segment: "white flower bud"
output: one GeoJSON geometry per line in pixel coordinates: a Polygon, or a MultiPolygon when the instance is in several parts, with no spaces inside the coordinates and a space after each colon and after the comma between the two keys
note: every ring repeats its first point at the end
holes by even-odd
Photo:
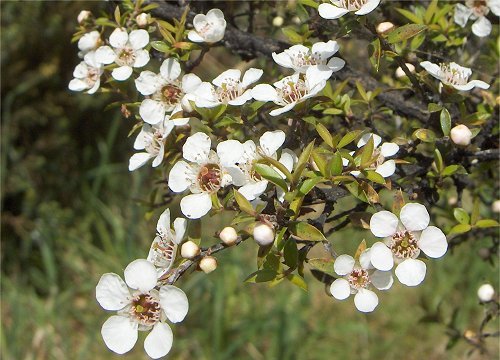
{"type": "Polygon", "coordinates": [[[273,20],[272,22],[273,26],[277,27],[281,27],[283,25],[284,21],[283,17],[279,16],[276,16],[273,20]]]}
{"type": "Polygon", "coordinates": [[[86,10],[83,10],[78,14],[77,19],[78,23],[81,24],[92,16],[92,13],[90,11],[86,10]]]}
{"type": "Polygon", "coordinates": [[[272,244],[274,240],[274,232],[272,228],[268,225],[263,223],[259,223],[261,224],[256,225],[253,231],[253,236],[256,242],[261,246],[266,246],[272,244]]]}
{"type": "Polygon", "coordinates": [[[477,295],[478,297],[481,302],[488,302],[492,300],[494,298],[495,292],[494,288],[489,284],[484,284],[478,288],[477,295]]]}
{"type": "Polygon", "coordinates": [[[150,16],[149,15],[145,13],[140,13],[142,14],[137,15],[136,20],[137,25],[140,27],[145,27],[147,24],[148,26],[150,16]]]}
{"type": "Polygon", "coordinates": [[[299,25],[301,24],[301,21],[299,17],[297,16],[293,16],[295,17],[291,17],[293,18],[291,19],[294,24],[299,25]]]}
{"type": "Polygon", "coordinates": [[[458,125],[451,129],[450,136],[453,142],[458,145],[465,146],[469,145],[471,141],[472,135],[472,133],[467,126],[463,125],[458,125]]]}
{"type": "Polygon", "coordinates": [[[377,33],[382,34],[386,33],[390,31],[395,28],[395,25],[393,23],[389,22],[381,22],[383,23],[379,23],[376,28],[377,33]]]}
{"type": "Polygon", "coordinates": [[[191,259],[199,255],[200,253],[200,249],[198,245],[192,241],[187,241],[182,245],[181,250],[181,255],[182,257],[187,259],[191,259]]]}
{"type": "Polygon", "coordinates": [[[456,205],[458,201],[458,198],[455,196],[450,196],[452,197],[448,198],[448,204],[452,206],[456,205]]]}
{"type": "Polygon", "coordinates": [[[495,200],[492,205],[492,211],[496,213],[500,213],[500,200],[495,200]]]}
{"type": "MultiPolygon", "coordinates": [[[[398,67],[395,72],[395,75],[397,79],[402,78],[406,76],[406,74],[401,67],[398,67]]],[[[406,65],[410,73],[415,73],[415,66],[410,63],[406,63],[406,65]]]]}
{"type": "Polygon", "coordinates": [[[219,236],[222,241],[226,246],[230,246],[234,245],[238,237],[236,230],[232,227],[226,227],[220,232],[219,236]]]}
{"type": "Polygon", "coordinates": [[[202,258],[200,262],[199,263],[199,267],[203,272],[207,274],[213,271],[217,268],[217,261],[215,257],[209,256],[205,256],[207,257],[202,258]]]}

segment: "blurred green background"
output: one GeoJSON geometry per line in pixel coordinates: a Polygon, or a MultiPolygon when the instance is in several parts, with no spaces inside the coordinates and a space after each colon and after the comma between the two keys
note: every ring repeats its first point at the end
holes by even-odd
{"type": "MultiPolygon", "coordinates": [[[[152,179],[150,167],[145,167],[131,175],[127,170],[128,157],[132,154],[132,139],[126,138],[132,122],[122,118],[118,110],[103,110],[113,100],[111,96],[72,93],[66,88],[78,60],[76,44],[69,44],[80,9],[105,10],[107,5],[94,2],[1,2],[2,123],[1,128],[2,231],[1,316],[1,359],[105,359],[120,358],[107,350],[100,336],[100,326],[110,314],[101,309],[95,299],[95,286],[102,273],[110,272],[122,273],[125,266],[133,259],[146,256],[161,208],[148,220],[140,200],[147,198],[152,179]]],[[[270,290],[266,285],[247,285],[241,281],[255,269],[256,245],[247,243],[218,256],[220,265],[216,272],[206,275],[198,273],[181,280],[178,285],[187,293],[191,307],[185,322],[173,326],[175,340],[170,359],[444,359],[466,358],[472,347],[463,340],[447,351],[448,331],[476,330],[483,317],[483,308],[477,303],[476,290],[486,280],[498,286],[497,267],[482,261],[477,254],[479,248],[490,245],[491,239],[480,238],[460,246],[442,259],[428,263],[428,277],[422,286],[412,289],[397,285],[389,292],[380,294],[380,306],[372,315],[356,313],[351,299],[340,303],[325,294],[324,287],[307,274],[310,286],[308,294],[286,282],[270,290]],[[456,311],[454,330],[446,328],[456,311]]],[[[346,230],[333,240],[356,239],[348,248],[352,251],[367,234],[346,230]]],[[[498,358],[497,339],[492,339],[489,354],[474,353],[471,358],[498,358]]],[[[146,359],[141,339],[126,359],[146,359]]],[[[225,64],[206,57],[213,74],[224,70],[225,64]]],[[[224,224],[213,224],[207,229],[208,233],[221,228],[224,224]]],[[[227,59],[223,61],[235,65],[239,59],[227,59]]]]}

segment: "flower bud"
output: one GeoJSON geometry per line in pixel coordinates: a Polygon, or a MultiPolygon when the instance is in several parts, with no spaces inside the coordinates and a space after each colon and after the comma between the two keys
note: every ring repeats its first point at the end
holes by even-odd
{"type": "Polygon", "coordinates": [[[448,204],[451,206],[453,206],[457,204],[458,200],[459,199],[455,196],[452,196],[448,198],[448,204]]]}
{"type": "Polygon", "coordinates": [[[217,261],[215,257],[209,256],[205,256],[207,257],[202,258],[199,263],[199,267],[203,272],[207,274],[213,271],[217,268],[217,261]]]}
{"type": "Polygon", "coordinates": [[[484,284],[478,288],[477,295],[478,297],[481,302],[488,302],[492,300],[494,298],[495,292],[494,288],[489,284],[484,284]]]}
{"type": "Polygon", "coordinates": [[[294,24],[299,25],[301,24],[301,19],[297,16],[293,16],[295,17],[291,17],[293,18],[291,19],[294,24]]]}
{"type": "Polygon", "coordinates": [[[458,125],[451,129],[450,136],[453,142],[457,145],[466,146],[470,144],[472,136],[472,133],[467,126],[463,125],[458,125]]]}
{"type": "Polygon", "coordinates": [[[187,241],[182,245],[181,250],[181,256],[184,258],[188,259],[192,259],[200,254],[200,249],[198,245],[192,241],[187,241]]]}
{"type": "Polygon", "coordinates": [[[220,232],[219,236],[223,243],[227,246],[231,246],[235,244],[238,237],[236,230],[232,227],[226,227],[220,232]]]}
{"type": "Polygon", "coordinates": [[[86,10],[82,10],[78,15],[77,18],[78,23],[81,24],[82,24],[92,16],[92,14],[90,11],[86,10]]]}
{"type": "Polygon", "coordinates": [[[284,21],[283,17],[279,16],[278,16],[274,17],[274,18],[272,22],[273,26],[277,27],[281,27],[283,25],[284,21]]]}
{"type": "Polygon", "coordinates": [[[272,244],[274,240],[274,232],[271,226],[268,225],[264,223],[260,223],[254,227],[253,234],[253,236],[256,242],[261,246],[266,246],[272,244]]]}
{"type": "Polygon", "coordinates": [[[376,28],[377,33],[382,34],[386,33],[390,31],[395,28],[395,25],[393,23],[389,22],[381,22],[383,23],[379,23],[376,28]]]}
{"type": "Polygon", "coordinates": [[[500,213],[500,200],[495,200],[492,205],[492,211],[496,213],[500,213]]]}
{"type": "MultiPolygon", "coordinates": [[[[395,72],[395,76],[399,79],[404,77],[407,76],[406,74],[401,67],[398,67],[395,72]]],[[[410,72],[411,73],[415,73],[415,66],[410,63],[405,63],[405,64],[410,72]]]]}
{"type": "Polygon", "coordinates": [[[144,13],[140,13],[140,14],[136,16],[136,22],[139,27],[144,27],[148,25],[150,16],[148,14],[144,13]]]}

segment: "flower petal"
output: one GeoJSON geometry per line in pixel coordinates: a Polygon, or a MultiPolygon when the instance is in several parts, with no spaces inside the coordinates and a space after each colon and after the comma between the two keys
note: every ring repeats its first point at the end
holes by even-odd
{"type": "Polygon", "coordinates": [[[136,289],[144,293],[145,293],[151,290],[156,286],[157,282],[157,273],[155,268],[153,264],[145,259],[136,259],[127,266],[124,271],[124,276],[126,284],[132,289],[136,289]]]}
{"type": "Polygon", "coordinates": [[[407,286],[416,286],[420,284],[424,280],[426,273],[426,267],[425,263],[420,260],[410,259],[406,259],[395,268],[395,274],[401,283],[407,286]]]}
{"type": "Polygon", "coordinates": [[[174,242],[178,244],[180,244],[181,243],[186,231],[187,227],[187,219],[181,218],[176,218],[173,223],[173,225],[175,232],[174,242]]]}
{"type": "Polygon", "coordinates": [[[434,226],[430,226],[423,230],[418,241],[418,245],[421,250],[428,256],[432,258],[439,258],[443,256],[446,252],[448,246],[445,234],[438,228],[434,226]]]}
{"type": "Polygon", "coordinates": [[[138,29],[140,30],[132,30],[129,36],[129,40],[130,44],[134,50],[138,50],[143,48],[149,44],[149,35],[147,31],[143,29],[138,29]]]}
{"type": "Polygon", "coordinates": [[[144,152],[140,152],[142,153],[137,153],[132,155],[129,161],[128,171],[134,171],[139,168],[146,164],[152,157],[150,153],[144,152]]]}
{"type": "Polygon", "coordinates": [[[72,79],[69,83],[68,88],[73,91],[82,91],[88,89],[88,87],[87,83],[79,79],[72,79]]]}
{"type": "Polygon", "coordinates": [[[277,53],[273,52],[272,55],[274,61],[279,65],[286,68],[292,68],[295,66],[294,65],[290,56],[290,55],[285,52],[277,53]]]}
{"type": "Polygon", "coordinates": [[[471,9],[466,6],[462,4],[457,4],[455,5],[454,18],[454,22],[456,23],[463,28],[466,24],[469,18],[472,14],[473,13],[472,9],[471,9]]]}
{"type": "Polygon", "coordinates": [[[154,125],[164,120],[165,116],[165,110],[166,112],[165,106],[162,102],[151,99],[146,99],[142,101],[139,110],[139,114],[146,123],[154,125]]]}
{"type": "Polygon", "coordinates": [[[131,75],[133,71],[132,67],[128,66],[120,66],[120,67],[113,69],[111,74],[114,79],[118,81],[124,81],[128,79],[131,75]]]}
{"type": "Polygon", "coordinates": [[[251,201],[255,199],[265,192],[265,191],[267,187],[268,181],[262,180],[264,181],[250,182],[248,183],[239,188],[238,190],[247,200],[251,201]]]}
{"type": "Polygon", "coordinates": [[[380,150],[383,157],[388,157],[395,155],[399,150],[399,146],[398,145],[394,143],[386,142],[387,143],[383,143],[380,150]]]}
{"type": "Polygon", "coordinates": [[[106,322],[102,325],[101,334],[106,345],[109,349],[118,354],[124,354],[132,349],[137,341],[138,335],[138,324],[127,317],[115,315],[108,318],[106,322]]]}
{"type": "Polygon", "coordinates": [[[217,145],[217,153],[219,157],[221,165],[226,166],[231,166],[236,164],[240,159],[244,153],[244,149],[243,144],[236,140],[227,140],[222,142],[217,145]]]}
{"type": "Polygon", "coordinates": [[[190,94],[195,92],[202,82],[200,78],[197,75],[191,73],[183,75],[182,80],[182,85],[181,83],[182,91],[186,94],[190,94]]]}
{"type": "Polygon", "coordinates": [[[183,156],[186,160],[198,163],[200,163],[207,161],[210,151],[211,141],[209,136],[202,132],[198,132],[188,137],[188,138],[183,146],[183,156]]]}
{"type": "Polygon", "coordinates": [[[188,39],[193,42],[198,43],[204,42],[205,40],[204,38],[199,35],[197,31],[193,30],[190,30],[188,34],[188,39]]]}
{"type": "Polygon", "coordinates": [[[139,77],[135,80],[135,84],[137,89],[141,94],[146,96],[152,94],[158,90],[162,86],[158,80],[158,75],[150,71],[142,71],[139,77]]]}
{"type": "Polygon", "coordinates": [[[396,167],[395,161],[393,160],[388,160],[383,163],[377,166],[375,170],[375,172],[379,174],[383,177],[386,178],[391,176],[394,174],[396,167]]]}
{"type": "Polygon", "coordinates": [[[241,82],[241,87],[245,88],[259,80],[263,74],[263,70],[261,69],[253,68],[249,68],[245,73],[241,82]]]}
{"type": "Polygon", "coordinates": [[[167,317],[171,322],[176,323],[181,322],[185,317],[188,311],[189,307],[188,299],[185,293],[180,289],[174,286],[170,285],[165,285],[160,288],[160,294],[159,292],[161,306],[167,317]]]}
{"type": "Polygon", "coordinates": [[[399,223],[398,218],[393,213],[384,210],[373,214],[370,220],[370,229],[373,234],[377,237],[386,237],[391,236],[395,234],[399,223]]]}
{"type": "Polygon", "coordinates": [[[100,63],[105,64],[110,64],[114,62],[116,58],[116,55],[114,51],[108,46],[101,46],[96,50],[95,55],[95,60],[100,63]]]}
{"type": "Polygon", "coordinates": [[[323,3],[319,5],[318,10],[320,16],[326,19],[336,19],[341,17],[349,12],[349,10],[331,5],[332,4],[323,3]]]}
{"type": "Polygon", "coordinates": [[[149,61],[150,59],[149,52],[145,50],[136,50],[135,53],[136,57],[134,63],[133,62],[133,67],[138,68],[145,66],[149,61]]]}
{"type": "Polygon", "coordinates": [[[286,105],[280,108],[271,111],[268,113],[272,116],[277,116],[289,111],[290,110],[296,105],[296,102],[292,102],[292,103],[286,105]]]}
{"type": "Polygon", "coordinates": [[[258,101],[262,101],[266,102],[271,101],[276,101],[278,96],[276,91],[275,88],[268,84],[259,84],[254,87],[251,92],[253,98],[258,101]]]}
{"type": "Polygon", "coordinates": [[[380,1],[381,0],[368,0],[359,10],[354,13],[359,16],[365,15],[371,12],[379,5],[380,1]]]}
{"type": "Polygon", "coordinates": [[[159,322],[154,325],[154,326],[150,333],[147,336],[144,341],[144,348],[149,357],[153,359],[157,359],[167,355],[172,348],[173,340],[173,334],[171,329],[169,325],[165,323],[159,322]]]}
{"type": "Polygon", "coordinates": [[[361,312],[371,312],[377,307],[378,303],[378,297],[373,291],[365,289],[359,289],[357,293],[354,298],[354,303],[357,309],[361,312]]]}
{"type": "Polygon", "coordinates": [[[190,176],[192,171],[190,165],[184,161],[180,160],[172,168],[169,174],[168,183],[169,188],[174,192],[182,192],[186,190],[192,183],[191,177],[190,176]]]}
{"type": "Polygon", "coordinates": [[[176,59],[172,58],[167,58],[169,59],[164,60],[160,68],[160,73],[162,77],[170,82],[172,82],[177,79],[178,79],[181,73],[181,67],[179,63],[176,59]]]}
{"type": "Polygon", "coordinates": [[[372,285],[379,290],[388,290],[392,285],[394,281],[393,279],[392,272],[388,271],[382,271],[376,270],[370,277],[372,285]]]}
{"type": "Polygon", "coordinates": [[[476,87],[483,89],[487,89],[491,86],[490,85],[483,81],[479,80],[473,80],[464,85],[453,85],[454,88],[461,91],[468,91],[476,87]]]}
{"type": "Polygon", "coordinates": [[[377,269],[383,271],[388,271],[392,269],[394,265],[393,253],[384,243],[380,242],[376,242],[371,248],[370,255],[370,260],[373,266],[377,269]]]}
{"type": "Polygon", "coordinates": [[[345,65],[345,61],[342,59],[337,57],[333,57],[328,61],[327,66],[331,71],[336,72],[342,69],[345,65]]]}
{"type": "Polygon", "coordinates": [[[360,148],[366,145],[370,139],[373,136],[374,148],[377,148],[380,144],[382,140],[382,139],[379,135],[371,133],[366,133],[368,134],[364,134],[359,140],[357,144],[357,147],[360,148]]]}
{"type": "Polygon", "coordinates": [[[350,294],[350,286],[347,280],[343,279],[337,279],[331,284],[330,288],[330,292],[335,299],[339,300],[343,300],[348,298],[350,294]]]}
{"type": "Polygon", "coordinates": [[[353,270],[355,262],[354,258],[353,257],[349,255],[344,254],[339,256],[335,259],[334,266],[334,272],[341,276],[349,274],[353,270]]]}
{"type": "Polygon", "coordinates": [[[425,61],[420,63],[420,67],[421,65],[429,74],[438,79],[441,79],[440,74],[440,66],[436,64],[432,63],[428,61],[425,61]]]}
{"type": "Polygon", "coordinates": [[[109,38],[109,43],[115,48],[120,49],[124,47],[125,47],[129,37],[127,32],[125,29],[121,28],[116,28],[112,33],[109,38]]]}
{"type": "Polygon", "coordinates": [[[161,214],[157,223],[156,229],[158,233],[162,233],[164,234],[168,232],[170,232],[170,209],[166,208],[161,214]]]}
{"type": "Polygon", "coordinates": [[[102,275],[96,287],[96,298],[100,305],[106,310],[117,311],[123,309],[130,301],[130,293],[128,288],[124,281],[117,274],[111,273],[102,275]]]}
{"type": "Polygon", "coordinates": [[[484,16],[481,17],[480,17],[473,23],[472,27],[472,31],[476,36],[481,37],[485,37],[489,35],[491,33],[492,29],[492,25],[490,21],[484,16]]]}
{"type": "Polygon", "coordinates": [[[242,72],[238,69],[228,69],[215,78],[212,82],[215,86],[222,87],[223,82],[224,83],[236,81],[240,81],[241,73],[242,72]]]}
{"type": "Polygon", "coordinates": [[[200,218],[208,213],[212,207],[212,204],[210,194],[204,193],[197,194],[193,194],[186,196],[182,199],[180,204],[182,213],[189,219],[196,219],[200,218]]]}
{"type": "Polygon", "coordinates": [[[425,206],[417,203],[408,203],[402,207],[400,214],[401,221],[407,230],[412,231],[419,231],[425,229],[429,224],[430,220],[430,216],[425,206]]]}
{"type": "Polygon", "coordinates": [[[276,152],[283,144],[285,140],[285,133],[279,129],[275,131],[268,131],[263,134],[260,138],[259,142],[261,148],[267,156],[272,157],[276,152]]]}

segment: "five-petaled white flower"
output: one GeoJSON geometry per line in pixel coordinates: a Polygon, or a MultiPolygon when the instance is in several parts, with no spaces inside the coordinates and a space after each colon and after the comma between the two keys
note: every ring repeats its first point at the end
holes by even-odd
{"type": "Polygon", "coordinates": [[[192,30],[188,33],[188,37],[190,41],[199,43],[201,42],[214,43],[219,41],[223,39],[226,27],[226,23],[223,12],[219,9],[211,9],[206,15],[202,14],[198,14],[194,17],[193,22],[194,30],[192,30]]]}
{"type": "Polygon", "coordinates": [[[337,57],[331,57],[339,50],[339,46],[336,41],[331,40],[326,43],[324,42],[319,42],[312,45],[311,49],[303,45],[294,45],[280,53],[273,53],[272,55],[274,60],[277,64],[286,68],[291,68],[296,72],[305,73],[310,66],[317,66],[325,68],[326,71],[330,71],[330,77],[333,72],[341,70],[344,66],[346,62],[342,59],[337,57]]]}
{"type": "Polygon", "coordinates": [[[220,104],[227,104],[237,106],[242,105],[252,98],[251,91],[248,87],[255,82],[259,80],[263,73],[262,69],[251,68],[246,71],[241,81],[241,71],[237,69],[230,69],[222,73],[211,82],[216,86],[216,88],[211,84],[207,82],[202,83],[195,92],[195,102],[196,106],[209,108],[214,107],[220,104]]]}
{"type": "Polygon", "coordinates": [[[424,280],[426,272],[426,264],[417,258],[422,250],[430,258],[440,258],[447,252],[447,241],[443,232],[435,226],[429,226],[430,217],[424,205],[413,203],[409,203],[402,207],[399,221],[397,216],[388,211],[381,211],[374,214],[370,221],[370,230],[376,237],[385,238],[385,242],[378,242],[373,245],[370,252],[371,262],[374,267],[383,271],[391,270],[395,263],[398,264],[395,270],[395,274],[400,282],[408,286],[417,286],[424,280]]]}
{"type": "Polygon", "coordinates": [[[84,59],[81,63],[77,65],[73,73],[74,79],[71,80],[68,86],[69,89],[73,91],[82,91],[87,90],[87,94],[93,94],[99,89],[100,85],[100,78],[103,72],[103,68],[102,64],[97,62],[95,58],[95,52],[92,51],[85,54],[84,59]]]}
{"type": "Polygon", "coordinates": [[[156,125],[144,124],[134,143],[134,150],[144,150],[146,151],[133,154],[129,161],[129,171],[133,171],[143,166],[148,161],[153,158],[154,158],[152,165],[154,167],[159,166],[163,160],[165,149],[165,141],[175,126],[181,126],[185,125],[189,122],[189,118],[183,118],[171,119],[166,115],[165,120],[156,125]]]}
{"type": "Polygon", "coordinates": [[[472,32],[479,37],[484,37],[490,35],[493,26],[486,16],[490,10],[497,16],[500,16],[500,0],[466,0],[465,5],[458,3],[455,8],[454,21],[463,28],[469,19],[476,20],[472,26],[472,32]]]}
{"type": "Polygon", "coordinates": [[[235,140],[227,140],[217,145],[217,152],[211,150],[211,141],[207,134],[198,132],[188,138],[183,146],[183,158],[189,162],[181,160],[174,165],[169,174],[168,185],[173,192],[182,192],[189,188],[191,194],[183,197],[180,204],[182,213],[190,219],[202,218],[212,207],[212,201],[211,196],[221,188],[232,184],[239,186],[244,185],[244,177],[241,171],[235,164],[243,154],[243,145],[235,140]]]}
{"type": "Polygon", "coordinates": [[[430,74],[435,78],[441,81],[440,88],[441,89],[442,84],[450,86],[458,90],[465,91],[470,90],[475,87],[483,89],[487,89],[491,86],[484,81],[478,80],[467,81],[472,73],[470,68],[463,67],[453,62],[446,64],[443,63],[439,65],[432,63],[428,61],[424,61],[419,64],[430,74]]]}
{"type": "Polygon", "coordinates": [[[78,47],[80,51],[79,50],[78,56],[82,58],[89,52],[93,51],[97,49],[101,43],[100,33],[97,31],[91,31],[91,32],[84,34],[78,41],[78,47]]]}
{"type": "Polygon", "coordinates": [[[96,57],[99,62],[106,64],[116,63],[119,66],[112,71],[112,76],[115,80],[122,81],[127,80],[131,75],[134,68],[139,68],[144,66],[148,63],[150,59],[148,51],[143,48],[149,44],[149,35],[147,31],[142,29],[131,31],[129,35],[126,30],[122,28],[117,28],[110,34],[109,42],[112,47],[108,46],[101,46],[96,51],[96,57]]]}
{"type": "Polygon", "coordinates": [[[334,271],[343,278],[336,279],[331,285],[330,290],[332,296],[339,300],[347,299],[351,294],[355,294],[354,299],[354,303],[357,309],[361,312],[371,312],[378,306],[378,296],[370,289],[371,285],[379,290],[387,290],[393,285],[393,279],[391,271],[384,271],[374,270],[370,263],[370,248],[361,253],[358,263],[351,255],[341,255],[336,258],[334,264],[334,271]]]}
{"type": "Polygon", "coordinates": [[[381,0],[330,0],[332,4],[324,3],[320,4],[318,8],[319,14],[322,17],[326,19],[337,19],[350,12],[353,12],[357,15],[365,15],[373,11],[379,4],[381,0]]]}
{"type": "Polygon", "coordinates": [[[187,220],[183,218],[176,218],[173,223],[173,230],[171,229],[170,222],[170,210],[167,208],[160,216],[156,229],[156,236],[153,241],[148,255],[147,260],[153,263],[157,268],[159,277],[168,272],[172,266],[175,259],[178,245],[181,243],[185,234],[187,226],[187,220]]]}
{"type": "Polygon", "coordinates": [[[139,109],[139,113],[142,119],[149,124],[155,124],[163,120],[167,112],[174,114],[182,110],[183,106],[188,99],[194,99],[194,91],[198,88],[201,83],[201,79],[194,74],[186,74],[181,77],[181,68],[179,63],[176,59],[170,58],[164,60],[160,68],[160,73],[156,74],[150,71],[142,71],[140,75],[135,81],[136,87],[141,94],[150,98],[142,101],[139,109]]]}
{"type": "Polygon", "coordinates": [[[125,283],[117,274],[109,273],[102,275],[96,287],[96,299],[105,310],[117,311],[117,315],[110,316],[102,326],[101,333],[107,347],[116,353],[123,354],[131,350],[137,341],[138,337],[138,331],[151,331],[147,336],[144,342],[144,349],[150,357],[156,359],[166,355],[170,351],[173,341],[172,329],[165,323],[166,319],[173,323],[182,322],[188,311],[188,300],[185,293],[175,286],[165,285],[156,290],[157,282],[157,270],[150,261],[143,259],[137,259],[129,264],[124,271],[125,283]]]}
{"type": "Polygon", "coordinates": [[[268,84],[261,84],[257,85],[253,88],[251,93],[253,98],[258,101],[272,101],[276,104],[283,107],[270,111],[270,116],[277,116],[292,109],[295,105],[308,99],[316,95],[325,87],[327,79],[331,76],[331,72],[322,70],[317,67],[309,67],[306,72],[305,77],[301,77],[301,74],[297,73],[286,77],[274,83],[274,87],[268,84]]]}

